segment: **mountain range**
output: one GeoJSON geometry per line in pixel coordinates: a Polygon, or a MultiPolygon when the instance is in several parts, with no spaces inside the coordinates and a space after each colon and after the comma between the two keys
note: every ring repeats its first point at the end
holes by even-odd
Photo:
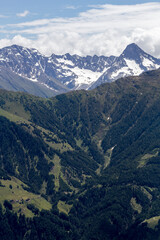
{"type": "Polygon", "coordinates": [[[64,55],[57,55],[53,54],[48,57],[41,54],[35,49],[30,49],[15,45],[0,49],[0,87],[7,90],[22,91],[43,97],[50,97],[73,90],[86,89],[93,89],[103,83],[112,82],[121,77],[135,75],[139,75],[143,72],[156,69],[160,67],[160,59],[155,58],[146,53],[135,44],[133,43],[128,45],[121,55],[119,57],[113,56],[108,57],[104,56],[89,56],[83,57],[76,55],[71,55],[68,53],[64,55]]]}

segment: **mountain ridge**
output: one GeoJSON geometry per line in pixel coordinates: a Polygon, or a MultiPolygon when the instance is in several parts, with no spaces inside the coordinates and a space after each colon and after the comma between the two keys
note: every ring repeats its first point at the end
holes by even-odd
{"type": "MultiPolygon", "coordinates": [[[[160,67],[160,60],[153,57],[142,50],[135,44],[129,44],[119,57],[112,56],[108,57],[104,56],[89,56],[83,57],[76,55],[71,55],[68,53],[64,55],[58,55],[52,54],[51,56],[47,57],[41,54],[35,49],[30,49],[15,45],[14,45],[0,49],[0,67],[6,68],[13,72],[12,80],[15,76],[20,77],[33,83],[35,87],[43,89],[43,94],[39,93],[36,95],[51,97],[50,92],[53,96],[73,90],[84,89],[92,89],[105,82],[111,82],[116,80],[121,77],[132,75],[138,75],[145,71],[152,70],[160,67]]],[[[3,88],[10,90],[8,83],[5,87],[5,76],[3,78],[3,88]]],[[[22,81],[19,88],[20,92],[24,87],[22,81]]],[[[29,89],[25,90],[29,93],[29,89]]],[[[14,84],[13,80],[12,84],[14,84]]]]}

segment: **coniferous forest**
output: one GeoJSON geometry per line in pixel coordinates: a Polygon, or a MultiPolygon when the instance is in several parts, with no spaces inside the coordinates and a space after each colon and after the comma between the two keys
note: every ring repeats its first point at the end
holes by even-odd
{"type": "Polygon", "coordinates": [[[160,239],[160,233],[160,70],[143,73],[138,77],[128,77],[109,84],[103,84],[95,89],[90,91],[81,90],[59,95],[53,98],[45,99],[23,93],[0,90],[0,230],[0,240],[23,240],[67,240],[93,240],[160,239]]]}

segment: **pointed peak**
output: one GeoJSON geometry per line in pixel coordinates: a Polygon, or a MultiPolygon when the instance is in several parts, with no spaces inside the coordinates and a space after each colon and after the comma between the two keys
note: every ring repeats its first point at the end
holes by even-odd
{"type": "Polygon", "coordinates": [[[134,43],[132,43],[128,45],[125,49],[121,55],[122,56],[129,59],[136,59],[138,56],[146,54],[139,46],[134,43]]]}
{"type": "Polygon", "coordinates": [[[143,51],[137,44],[133,43],[132,43],[128,45],[123,52],[124,53],[128,52],[129,51],[130,52],[135,51],[138,52],[136,51],[140,52],[139,51],[143,52],[143,51]]]}
{"type": "Polygon", "coordinates": [[[125,48],[140,48],[136,43],[132,43],[130,44],[125,48]]]}

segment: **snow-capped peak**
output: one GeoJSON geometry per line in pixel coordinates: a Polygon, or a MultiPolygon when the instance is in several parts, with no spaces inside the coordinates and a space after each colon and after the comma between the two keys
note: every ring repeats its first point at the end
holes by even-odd
{"type": "Polygon", "coordinates": [[[156,69],[160,67],[160,60],[155,58],[150,55],[146,53],[139,47],[134,43],[128,45],[121,55],[115,59],[105,73],[101,75],[99,79],[90,87],[93,88],[105,82],[110,82],[114,81],[119,78],[127,76],[135,75],[139,75],[143,72],[156,69]]]}

